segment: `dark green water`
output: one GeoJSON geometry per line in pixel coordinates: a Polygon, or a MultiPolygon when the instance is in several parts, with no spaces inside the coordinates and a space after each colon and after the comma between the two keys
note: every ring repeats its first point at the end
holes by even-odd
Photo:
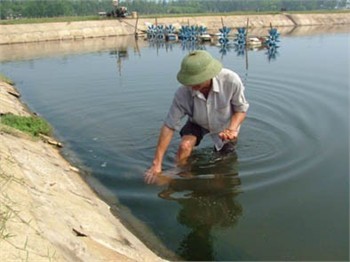
{"type": "MultiPolygon", "coordinates": [[[[218,47],[206,45],[205,49],[241,76],[246,87],[246,94],[251,106],[237,146],[237,155],[221,159],[211,152],[211,145],[209,137],[195,152],[190,165],[192,178],[176,178],[169,184],[160,186],[143,184],[143,173],[151,163],[160,128],[178,84],[175,78],[181,59],[189,51],[178,45],[145,45],[138,50],[128,47],[122,52],[113,48],[80,54],[69,54],[1,62],[1,72],[13,79],[31,109],[45,117],[55,128],[57,136],[66,144],[64,155],[93,173],[88,181],[111,201],[114,208],[125,207],[135,219],[128,218],[128,222],[138,236],[154,245],[147,227],[171,251],[185,260],[349,260],[349,255],[349,32],[339,33],[320,32],[304,36],[284,36],[276,59],[269,60],[266,51],[249,51],[247,56],[239,56],[233,49],[223,56],[218,47]]],[[[179,136],[177,135],[171,145],[164,163],[165,169],[171,170],[179,136]]]]}

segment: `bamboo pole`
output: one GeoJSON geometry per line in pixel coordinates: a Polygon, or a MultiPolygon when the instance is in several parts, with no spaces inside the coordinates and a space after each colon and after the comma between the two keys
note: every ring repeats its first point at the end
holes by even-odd
{"type": "Polygon", "coordinates": [[[245,41],[246,39],[246,44],[248,39],[248,35],[249,21],[249,16],[247,19],[246,32],[246,37],[245,41]]]}
{"type": "Polygon", "coordinates": [[[136,21],[134,34],[136,39],[138,36],[137,30],[139,17],[137,15],[136,21]]]}
{"type": "Polygon", "coordinates": [[[246,70],[248,70],[248,41],[247,43],[248,39],[248,35],[249,21],[249,16],[247,19],[246,31],[245,48],[245,56],[246,60],[245,58],[246,62],[245,60],[246,64],[246,70]]]}

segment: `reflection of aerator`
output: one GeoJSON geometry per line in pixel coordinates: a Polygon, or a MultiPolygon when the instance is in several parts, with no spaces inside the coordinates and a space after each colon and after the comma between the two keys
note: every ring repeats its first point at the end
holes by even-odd
{"type": "MultiPolygon", "coordinates": [[[[230,39],[231,28],[223,25],[223,27],[219,29],[219,33],[216,34],[221,54],[226,55],[233,48],[238,56],[240,56],[247,54],[248,48],[255,50],[267,49],[266,56],[267,54],[269,60],[276,59],[278,53],[277,49],[279,48],[278,44],[280,41],[280,34],[276,28],[270,28],[268,32],[268,36],[248,37],[248,29],[244,27],[237,28],[234,40],[230,39]]],[[[147,38],[152,44],[156,43],[157,47],[164,42],[180,40],[182,49],[191,51],[205,49],[202,42],[207,40],[208,36],[210,40],[212,40],[210,35],[207,32],[207,28],[204,26],[183,25],[178,31],[177,36],[176,35],[174,26],[170,24],[166,26],[162,25],[157,25],[157,22],[156,25],[152,24],[148,25],[147,32],[147,38]]]]}
{"type": "Polygon", "coordinates": [[[242,56],[245,54],[246,42],[247,33],[245,28],[237,28],[237,31],[236,36],[234,40],[234,46],[235,51],[238,56],[242,56]]]}
{"type": "Polygon", "coordinates": [[[246,50],[247,46],[252,47],[260,47],[268,49],[267,50],[266,54],[267,54],[269,60],[274,59],[275,59],[278,53],[277,51],[278,47],[279,49],[278,42],[280,42],[279,36],[280,38],[280,33],[278,33],[277,29],[271,27],[268,32],[268,36],[266,37],[252,37],[248,38],[246,28],[237,28],[237,31],[236,36],[234,40],[235,50],[237,55],[240,56],[244,55],[246,50]]]}
{"type": "Polygon", "coordinates": [[[276,28],[272,28],[271,26],[271,28],[269,31],[269,36],[268,36],[266,41],[265,44],[267,48],[267,52],[266,53],[268,57],[269,60],[276,59],[277,54],[278,56],[278,51],[276,50],[280,47],[276,44],[281,41],[279,39],[280,34],[278,32],[276,28]]]}

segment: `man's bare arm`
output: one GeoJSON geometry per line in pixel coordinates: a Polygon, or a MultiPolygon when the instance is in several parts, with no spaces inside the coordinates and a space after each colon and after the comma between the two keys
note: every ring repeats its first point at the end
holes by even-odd
{"type": "Polygon", "coordinates": [[[161,129],[155,154],[152,164],[152,165],[145,173],[145,182],[148,183],[152,183],[154,180],[156,175],[162,172],[162,164],[164,156],[169,145],[172,139],[174,132],[174,130],[169,128],[165,125],[163,125],[161,129]]]}
{"type": "Polygon", "coordinates": [[[231,119],[230,124],[227,129],[226,129],[219,133],[220,138],[223,140],[230,140],[237,139],[238,137],[240,126],[244,120],[246,116],[246,112],[236,112],[232,115],[231,119]]]}

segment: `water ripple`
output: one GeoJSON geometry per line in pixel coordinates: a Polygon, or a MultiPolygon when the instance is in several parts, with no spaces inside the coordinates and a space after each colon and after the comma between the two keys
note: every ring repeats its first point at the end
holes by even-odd
{"type": "Polygon", "coordinates": [[[329,108],[325,105],[331,99],[340,99],[331,90],[315,85],[309,78],[297,78],[291,71],[288,75],[281,76],[263,75],[258,75],[249,80],[247,91],[251,105],[251,109],[242,129],[238,150],[240,167],[240,176],[244,181],[244,191],[264,186],[306,173],[309,168],[324,160],[327,155],[322,153],[325,149],[325,143],[332,127],[331,122],[340,121],[336,108],[329,108]]]}

